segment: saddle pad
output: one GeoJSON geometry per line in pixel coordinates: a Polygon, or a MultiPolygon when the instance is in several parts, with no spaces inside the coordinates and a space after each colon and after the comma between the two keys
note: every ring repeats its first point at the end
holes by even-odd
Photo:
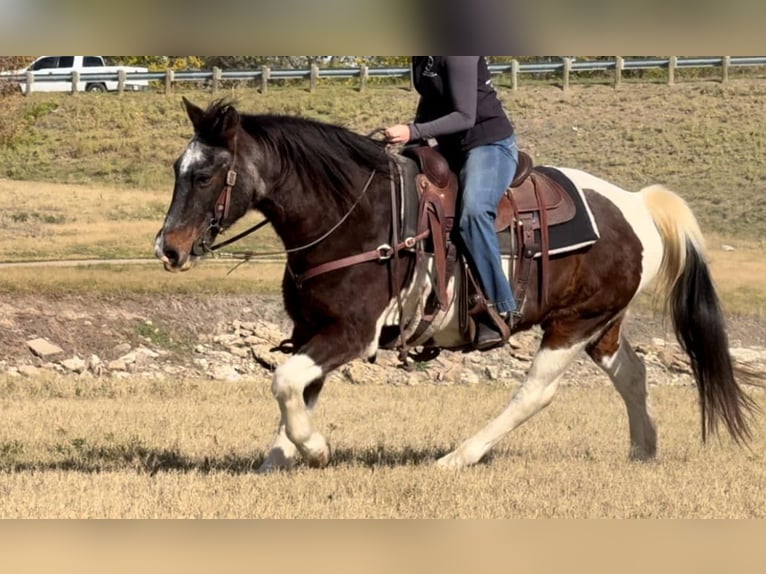
{"type": "MultiPolygon", "coordinates": [[[[592,213],[583,193],[570,179],[557,169],[549,166],[538,166],[534,169],[553,179],[571,196],[576,208],[576,215],[572,220],[549,228],[549,238],[550,242],[549,255],[556,255],[578,250],[593,244],[599,239],[599,232],[592,213]]],[[[501,253],[508,256],[512,254],[511,228],[498,232],[498,237],[501,253]]],[[[535,233],[536,242],[540,242],[539,229],[535,233]]],[[[537,252],[533,257],[540,257],[543,253],[537,252]]]]}

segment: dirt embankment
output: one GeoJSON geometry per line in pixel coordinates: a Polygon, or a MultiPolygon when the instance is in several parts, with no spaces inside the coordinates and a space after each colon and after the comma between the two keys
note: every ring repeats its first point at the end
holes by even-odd
{"type": "MultiPolygon", "coordinates": [[[[56,297],[0,295],[0,373],[21,377],[49,371],[87,377],[117,376],[121,377],[140,376],[160,379],[183,376],[230,380],[246,376],[267,376],[286,356],[272,349],[289,334],[289,325],[278,296],[242,297],[141,296],[121,297],[68,296],[56,297]],[[43,339],[59,348],[59,352],[41,357],[30,348],[29,341],[43,339]]],[[[539,333],[532,331],[514,336],[510,347],[485,353],[445,352],[433,362],[420,365],[410,372],[398,368],[395,353],[381,352],[377,364],[373,365],[358,361],[344,367],[335,375],[353,383],[431,384],[474,384],[491,381],[501,384],[517,384],[523,380],[539,340],[539,333]]],[[[647,315],[633,315],[627,322],[626,333],[648,365],[650,382],[656,384],[692,384],[687,362],[661,318],[647,315]]],[[[729,325],[730,346],[734,358],[766,371],[766,329],[760,321],[750,318],[732,318],[729,325]]],[[[577,360],[566,376],[564,384],[588,384],[607,379],[584,355],[577,360]]]]}

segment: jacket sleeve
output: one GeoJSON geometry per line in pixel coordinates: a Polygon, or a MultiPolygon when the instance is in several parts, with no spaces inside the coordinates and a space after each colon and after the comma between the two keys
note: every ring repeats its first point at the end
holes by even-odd
{"type": "Polygon", "coordinates": [[[478,92],[478,64],[479,56],[447,56],[446,61],[446,78],[449,94],[451,98],[453,111],[435,120],[423,123],[418,123],[417,119],[420,113],[421,100],[415,122],[409,126],[412,140],[437,137],[467,130],[475,125],[476,119],[478,92]]]}

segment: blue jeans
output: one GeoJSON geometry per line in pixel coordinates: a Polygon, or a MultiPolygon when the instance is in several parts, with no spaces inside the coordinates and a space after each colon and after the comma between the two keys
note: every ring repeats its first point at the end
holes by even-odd
{"type": "Polygon", "coordinates": [[[494,227],[497,204],[509,186],[515,174],[518,161],[518,151],[515,136],[507,138],[496,142],[471,149],[467,154],[460,172],[460,185],[462,192],[462,203],[459,222],[459,230],[489,303],[499,312],[512,312],[516,310],[516,302],[507,278],[503,271],[497,236],[494,227]]]}

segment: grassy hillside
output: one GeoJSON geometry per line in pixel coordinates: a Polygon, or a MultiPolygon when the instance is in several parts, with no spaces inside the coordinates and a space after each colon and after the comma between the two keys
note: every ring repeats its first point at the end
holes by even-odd
{"type": "MultiPolygon", "coordinates": [[[[766,80],[740,80],[724,85],[714,82],[697,82],[670,86],[655,84],[629,84],[616,91],[605,85],[577,85],[565,93],[553,86],[524,86],[516,93],[500,87],[501,98],[516,122],[521,147],[531,153],[537,162],[581,168],[632,190],[659,181],[680,192],[691,203],[706,232],[715,231],[723,236],[762,240],[766,226],[766,135],[763,110],[766,80]]],[[[95,95],[38,94],[5,98],[0,113],[0,178],[88,185],[113,189],[128,188],[169,194],[172,183],[172,163],[191,135],[178,95],[147,94],[95,95]]],[[[236,98],[242,110],[303,115],[345,125],[362,132],[412,117],[417,95],[399,87],[372,87],[362,95],[351,87],[323,85],[313,95],[302,88],[271,88],[265,96],[250,88],[225,93],[236,98]]],[[[193,101],[203,105],[212,98],[209,92],[186,92],[193,101]]]]}

